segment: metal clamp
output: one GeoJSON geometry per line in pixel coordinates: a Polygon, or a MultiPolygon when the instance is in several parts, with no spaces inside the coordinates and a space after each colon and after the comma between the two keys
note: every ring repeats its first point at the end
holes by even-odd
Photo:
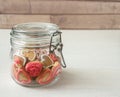
{"type": "Polygon", "coordinates": [[[55,50],[58,50],[60,53],[60,55],[62,59],[62,64],[61,64],[63,68],[67,68],[66,67],[65,59],[64,59],[62,51],[63,47],[61,35],[62,32],[56,31],[58,32],[54,32],[51,36],[49,49],[49,53],[54,53],[55,50]],[[53,40],[53,37],[59,35],[60,37],[60,41],[55,45],[52,44],[53,40]]]}

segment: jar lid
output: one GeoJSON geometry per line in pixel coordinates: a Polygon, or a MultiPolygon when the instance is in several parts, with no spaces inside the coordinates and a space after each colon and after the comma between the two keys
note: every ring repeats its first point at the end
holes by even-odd
{"type": "Polygon", "coordinates": [[[56,24],[48,23],[36,22],[33,22],[29,23],[24,23],[16,25],[12,28],[12,30],[11,34],[13,37],[17,37],[23,35],[25,37],[26,36],[30,36],[28,37],[33,36],[37,36],[35,37],[39,36],[37,37],[44,36],[48,36],[52,34],[58,30],[59,28],[56,24]]]}
{"type": "MultiPolygon", "coordinates": [[[[11,45],[14,46],[19,47],[17,46],[23,47],[27,47],[25,46],[32,47],[36,46],[37,47],[46,45],[44,46],[46,46],[50,44],[50,42],[51,36],[59,30],[59,28],[56,24],[48,23],[34,22],[30,22],[32,23],[24,23],[16,25],[12,28],[12,30],[10,34],[11,36],[10,41],[11,39],[11,45]]],[[[59,36],[58,36],[54,37],[54,38],[52,42],[55,43],[59,42],[59,36]]]]}

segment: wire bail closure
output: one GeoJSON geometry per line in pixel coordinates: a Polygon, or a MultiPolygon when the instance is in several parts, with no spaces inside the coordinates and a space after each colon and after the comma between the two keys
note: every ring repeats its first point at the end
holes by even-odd
{"type": "Polygon", "coordinates": [[[62,60],[62,64],[61,64],[63,68],[66,68],[66,65],[64,57],[62,51],[63,47],[61,35],[62,32],[58,31],[56,32],[54,32],[51,36],[49,49],[49,53],[54,53],[56,49],[57,50],[58,50],[62,59],[61,62],[62,60]],[[60,37],[60,41],[55,45],[52,44],[53,41],[53,37],[59,35],[60,37]]]}

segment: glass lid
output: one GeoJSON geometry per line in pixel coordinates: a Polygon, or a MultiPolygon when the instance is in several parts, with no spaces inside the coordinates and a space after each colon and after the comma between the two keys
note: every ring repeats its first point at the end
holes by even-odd
{"type": "Polygon", "coordinates": [[[50,35],[58,30],[59,28],[56,24],[48,23],[36,22],[32,22],[30,23],[24,23],[16,25],[12,28],[12,30],[11,35],[14,37],[15,36],[19,37],[16,35],[20,35],[20,34],[29,36],[33,35],[42,36],[50,35]]]}

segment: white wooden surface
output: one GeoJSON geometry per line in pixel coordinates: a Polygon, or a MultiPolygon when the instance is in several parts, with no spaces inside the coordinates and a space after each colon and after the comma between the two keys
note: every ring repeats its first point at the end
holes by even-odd
{"type": "Polygon", "coordinates": [[[60,80],[54,85],[50,87],[33,88],[23,87],[15,83],[12,79],[10,75],[10,64],[9,53],[10,49],[9,38],[9,34],[10,30],[2,30],[1,28],[0,33],[0,67],[0,97],[74,97],[120,97],[120,31],[118,30],[63,30],[62,39],[63,37],[64,49],[63,49],[65,60],[66,58],[67,67],[63,72],[60,80]]]}

